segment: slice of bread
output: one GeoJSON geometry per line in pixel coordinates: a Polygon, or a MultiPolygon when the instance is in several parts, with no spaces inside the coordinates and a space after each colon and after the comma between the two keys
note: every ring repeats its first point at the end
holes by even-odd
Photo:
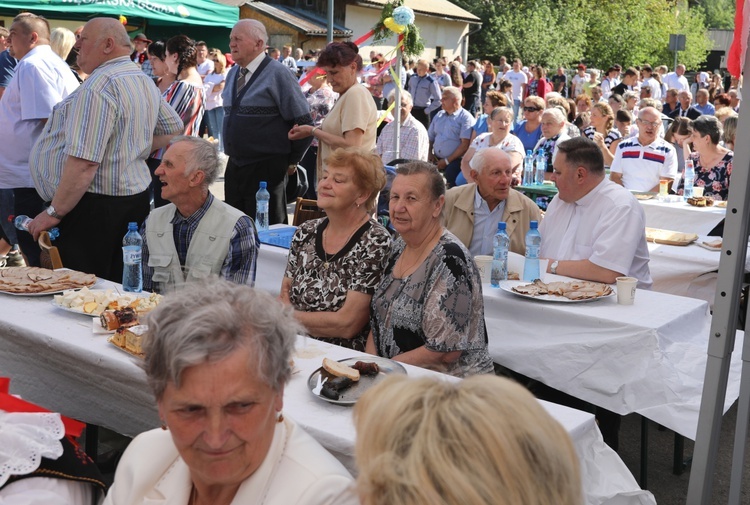
{"type": "Polygon", "coordinates": [[[360,378],[360,372],[357,370],[341,363],[324,357],[322,367],[329,373],[338,377],[346,377],[354,381],[358,381],[360,378]]]}

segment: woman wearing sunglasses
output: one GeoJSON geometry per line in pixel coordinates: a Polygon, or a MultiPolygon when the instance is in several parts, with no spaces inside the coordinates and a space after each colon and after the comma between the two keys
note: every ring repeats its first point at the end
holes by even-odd
{"type": "Polygon", "coordinates": [[[533,150],[539,140],[542,136],[541,125],[541,119],[545,106],[544,99],[538,96],[529,96],[524,101],[523,113],[525,120],[516,125],[512,133],[520,139],[526,151],[533,150]]]}

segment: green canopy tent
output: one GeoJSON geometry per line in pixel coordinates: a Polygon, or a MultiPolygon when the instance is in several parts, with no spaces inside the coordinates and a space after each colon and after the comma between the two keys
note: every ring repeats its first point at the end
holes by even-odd
{"type": "Polygon", "coordinates": [[[196,39],[203,39],[211,46],[216,46],[225,50],[228,45],[229,31],[239,19],[239,8],[207,0],[182,0],[178,1],[160,0],[45,0],[38,1],[23,0],[3,0],[0,4],[0,16],[14,16],[23,10],[42,15],[51,20],[79,20],[84,22],[94,17],[113,17],[126,16],[129,26],[141,26],[151,39],[166,38],[180,33],[184,33],[196,39]]]}

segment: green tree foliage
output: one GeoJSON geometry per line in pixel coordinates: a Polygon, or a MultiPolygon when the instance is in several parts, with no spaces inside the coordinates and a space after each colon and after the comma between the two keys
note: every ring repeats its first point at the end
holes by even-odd
{"type": "MultiPolygon", "coordinates": [[[[614,2],[610,0],[507,0],[501,3],[493,0],[452,0],[457,4],[481,18],[483,23],[482,30],[471,36],[469,52],[471,57],[496,59],[501,55],[511,58],[519,57],[525,62],[539,63],[550,68],[560,65],[569,66],[581,60],[594,67],[605,68],[615,63],[627,66],[647,63],[672,65],[674,55],[668,51],[669,34],[684,32],[687,36],[687,48],[679,56],[689,69],[696,68],[706,57],[711,45],[706,33],[706,15],[700,6],[689,8],[676,0],[629,0],[625,2],[614,2]]],[[[704,0],[708,3],[726,0],[704,0]]]]}
{"type": "Polygon", "coordinates": [[[691,7],[700,7],[705,11],[706,25],[709,29],[734,29],[734,20],[736,5],[735,0],[695,0],[690,3],[691,7]]]}

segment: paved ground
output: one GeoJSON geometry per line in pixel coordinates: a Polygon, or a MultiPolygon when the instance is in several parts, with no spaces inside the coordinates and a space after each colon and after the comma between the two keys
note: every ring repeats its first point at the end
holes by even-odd
{"type": "MultiPolygon", "coordinates": [[[[672,475],[672,461],[674,434],[670,430],[659,431],[654,423],[650,423],[649,432],[649,454],[648,489],[654,494],[658,505],[681,505],[685,503],[690,475],[689,469],[679,476],[672,475]]],[[[720,446],[713,486],[712,505],[725,504],[728,498],[733,446],[733,442],[737,408],[735,404],[724,416],[720,438],[720,446]]],[[[636,415],[624,416],[621,430],[619,455],[637,479],[640,471],[640,416],[636,415]]],[[[741,503],[750,505],[750,493],[747,489],[747,481],[750,474],[750,465],[746,462],[744,472],[746,484],[741,503]]],[[[692,454],[694,445],[693,441],[685,440],[685,455],[688,459],[692,454]]],[[[746,454],[750,457],[750,443],[746,443],[746,454]]]]}

